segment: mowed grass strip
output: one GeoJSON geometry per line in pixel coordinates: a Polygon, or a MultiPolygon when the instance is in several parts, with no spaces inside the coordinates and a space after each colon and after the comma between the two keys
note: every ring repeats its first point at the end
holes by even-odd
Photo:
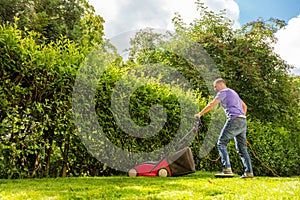
{"type": "Polygon", "coordinates": [[[165,178],[155,177],[135,177],[135,178],[124,176],[100,177],[61,178],[51,179],[38,179],[0,180],[0,200],[11,199],[32,199],[30,200],[41,199],[173,199],[265,199],[300,199],[300,177],[284,178],[262,177],[256,177],[253,179],[240,179],[239,177],[222,179],[218,179],[214,178],[213,173],[197,172],[198,173],[180,177],[169,177],[165,178]]]}

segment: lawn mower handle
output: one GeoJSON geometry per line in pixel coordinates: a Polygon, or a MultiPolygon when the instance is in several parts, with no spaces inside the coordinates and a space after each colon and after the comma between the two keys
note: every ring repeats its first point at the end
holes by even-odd
{"type": "MultiPolygon", "coordinates": [[[[201,119],[202,118],[197,118],[197,119],[194,123],[194,125],[192,129],[182,138],[180,139],[178,143],[180,143],[178,144],[184,143],[185,139],[186,141],[187,139],[193,132],[197,134],[197,133],[200,127],[201,129],[203,126],[201,119]]],[[[179,146],[179,149],[181,149],[185,146],[179,146]]]]}

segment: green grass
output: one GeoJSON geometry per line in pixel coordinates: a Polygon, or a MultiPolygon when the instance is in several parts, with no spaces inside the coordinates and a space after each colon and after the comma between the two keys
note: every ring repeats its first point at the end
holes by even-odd
{"type": "Polygon", "coordinates": [[[256,177],[253,179],[241,179],[237,177],[224,179],[218,179],[214,178],[212,173],[199,172],[187,176],[162,178],[158,177],[135,177],[135,178],[123,176],[101,177],[66,178],[46,179],[34,179],[12,180],[0,180],[0,200],[9,199],[77,199],[173,199],[265,199],[300,199],[300,177],[286,178],[256,177]]]}

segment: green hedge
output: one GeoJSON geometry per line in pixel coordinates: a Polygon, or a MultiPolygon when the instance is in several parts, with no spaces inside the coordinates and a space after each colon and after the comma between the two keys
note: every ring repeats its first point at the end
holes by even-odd
{"type": "Polygon", "coordinates": [[[68,151],[71,140],[76,137],[73,122],[72,124],[71,101],[71,97],[76,70],[82,61],[84,57],[86,49],[77,47],[75,43],[63,37],[55,43],[46,44],[37,44],[36,41],[39,37],[36,33],[32,32],[25,33],[12,26],[0,26],[0,48],[1,54],[0,61],[0,97],[0,178],[36,177],[57,176],[61,174],[62,166],[67,166],[68,151]]]}
{"type": "MultiPolygon", "coordinates": [[[[121,172],[110,168],[104,163],[100,163],[86,148],[80,139],[74,125],[72,113],[72,94],[77,71],[91,47],[79,47],[74,43],[64,38],[48,45],[38,44],[34,41],[39,37],[33,32],[25,33],[20,31],[15,27],[0,26],[0,149],[0,178],[54,177],[61,176],[81,176],[86,175],[93,176],[117,174],[121,172]]],[[[167,87],[162,87],[156,82],[148,83],[140,87],[132,94],[129,108],[131,114],[127,118],[141,126],[149,125],[151,119],[149,113],[153,105],[159,104],[164,106],[168,117],[166,124],[158,134],[148,139],[134,138],[120,130],[113,117],[111,107],[111,97],[113,89],[120,78],[130,70],[136,69],[137,65],[125,66],[118,59],[99,80],[96,96],[96,110],[99,122],[104,128],[106,135],[119,147],[137,152],[150,151],[160,148],[174,138],[181,118],[179,114],[186,104],[195,104],[194,98],[179,90],[176,94],[167,87]],[[179,97],[184,102],[183,106],[179,106],[179,97]]],[[[248,139],[256,154],[261,160],[278,174],[282,176],[299,175],[299,132],[294,132],[270,123],[264,123],[254,120],[249,122],[248,139]]],[[[195,139],[191,145],[198,170],[216,171],[220,169],[220,162],[211,162],[206,157],[199,159],[199,144],[195,139]]],[[[239,174],[242,170],[241,160],[235,150],[234,143],[230,143],[229,148],[233,170],[239,174]]],[[[250,153],[252,158],[255,175],[273,175],[270,171],[250,153]]],[[[204,117],[205,128],[201,130],[199,138],[202,143],[209,129],[210,115],[204,117]]],[[[203,108],[208,100],[201,97],[201,91],[195,91],[199,99],[199,108],[203,108]]],[[[209,154],[210,158],[218,158],[218,153],[215,146],[209,154]]],[[[186,126],[191,125],[192,115],[187,117],[186,126]]],[[[128,85],[132,84],[133,79],[124,82],[128,85]]],[[[224,121],[220,120],[217,125],[222,126],[224,121]]],[[[219,133],[217,129],[210,129],[215,132],[219,133]]]]}

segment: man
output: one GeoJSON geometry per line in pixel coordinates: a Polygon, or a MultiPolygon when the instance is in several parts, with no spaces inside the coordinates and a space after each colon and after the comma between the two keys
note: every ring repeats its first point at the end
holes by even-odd
{"type": "Polygon", "coordinates": [[[222,164],[223,169],[221,173],[216,174],[216,177],[233,177],[233,172],[232,172],[228,153],[227,149],[227,145],[232,138],[236,139],[235,140],[236,148],[238,152],[241,157],[242,161],[245,171],[241,178],[253,178],[253,172],[252,167],[251,160],[246,147],[246,134],[247,124],[246,117],[247,107],[246,105],[235,91],[227,87],[225,82],[222,78],[216,79],[213,84],[215,89],[218,93],[212,102],[205,107],[202,111],[194,116],[199,118],[203,115],[211,110],[220,103],[226,114],[227,118],[226,122],[220,134],[217,144],[222,164]]]}

